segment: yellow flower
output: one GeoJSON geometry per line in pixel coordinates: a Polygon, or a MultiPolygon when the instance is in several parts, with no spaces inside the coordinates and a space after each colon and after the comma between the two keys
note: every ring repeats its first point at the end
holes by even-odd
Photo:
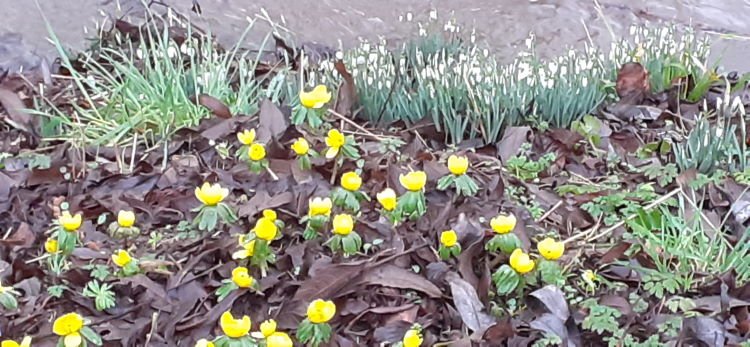
{"type": "Polygon", "coordinates": [[[592,284],[597,280],[597,276],[595,272],[589,269],[588,269],[583,272],[582,277],[586,282],[592,284]]]}
{"type": "Polygon", "coordinates": [[[405,334],[402,340],[403,347],[418,347],[422,345],[423,339],[422,335],[420,331],[416,329],[409,329],[405,334]]]}
{"type": "Polygon", "coordinates": [[[210,206],[215,206],[226,198],[229,194],[229,190],[221,187],[218,183],[211,185],[207,182],[205,182],[202,187],[196,187],[195,192],[196,197],[200,201],[205,205],[210,206]]]}
{"type": "Polygon", "coordinates": [[[254,141],[256,137],[256,133],[255,129],[252,129],[248,130],[244,130],[241,132],[237,132],[237,137],[240,142],[245,145],[251,145],[254,141]]]}
{"type": "Polygon", "coordinates": [[[346,140],[345,136],[339,131],[336,129],[330,129],[325,140],[328,147],[329,147],[326,152],[326,158],[331,159],[335,157],[339,152],[341,148],[345,144],[346,140]]]}
{"type": "Polygon", "coordinates": [[[354,171],[344,173],[341,177],[341,186],[345,189],[349,191],[357,191],[361,186],[362,182],[362,178],[354,171]]]}
{"type": "Polygon", "coordinates": [[[133,260],[132,259],[132,258],[127,251],[123,250],[118,250],[111,257],[113,261],[116,265],[120,267],[124,267],[133,260]]]}
{"type": "Polygon", "coordinates": [[[135,216],[134,212],[122,210],[118,212],[118,215],[117,219],[119,226],[124,228],[128,228],[133,226],[135,222],[135,216]]]}
{"type": "Polygon", "coordinates": [[[510,265],[514,270],[520,274],[524,274],[532,271],[535,265],[533,261],[530,258],[528,254],[524,253],[522,249],[518,248],[512,252],[509,261],[510,265]]]}
{"type": "Polygon", "coordinates": [[[563,242],[556,241],[553,239],[548,237],[539,242],[537,246],[539,252],[545,259],[550,260],[557,260],[564,254],[565,246],[563,242]]]}
{"type": "Polygon", "coordinates": [[[307,317],[310,322],[315,324],[326,323],[331,320],[334,316],[336,312],[336,307],[334,301],[326,301],[321,299],[317,299],[309,304],[307,311],[307,317]]]}
{"type": "Polygon", "coordinates": [[[0,343],[0,347],[31,347],[31,342],[32,338],[29,336],[25,336],[20,344],[15,341],[11,340],[5,340],[0,343]]]}
{"type": "Polygon", "coordinates": [[[448,247],[453,247],[457,242],[457,235],[455,231],[453,230],[446,230],[448,231],[443,231],[440,236],[440,241],[443,246],[448,247]]]}
{"type": "Polygon", "coordinates": [[[467,172],[469,165],[469,161],[467,157],[463,156],[451,155],[448,159],[447,163],[449,171],[453,174],[457,176],[465,174],[467,172]]]}
{"type": "Polygon", "coordinates": [[[315,216],[322,215],[329,216],[331,212],[332,207],[332,203],[331,199],[327,197],[325,198],[316,197],[311,199],[309,203],[309,216],[315,216]]]}
{"type": "Polygon", "coordinates": [[[275,320],[271,319],[270,319],[261,323],[260,328],[260,330],[262,334],[265,338],[267,338],[276,332],[277,324],[275,320]]]}
{"type": "Polygon", "coordinates": [[[214,343],[213,342],[206,339],[201,339],[196,342],[195,347],[214,347],[214,343]]]}
{"type": "Polygon", "coordinates": [[[64,347],[79,347],[83,344],[83,340],[81,335],[79,335],[81,334],[77,332],[65,336],[63,340],[63,343],[64,347]]]}
{"type": "Polygon", "coordinates": [[[405,175],[403,174],[399,175],[399,180],[402,186],[406,189],[410,191],[419,191],[423,189],[425,185],[427,180],[427,174],[423,171],[412,171],[405,175]]]}
{"type": "Polygon", "coordinates": [[[391,211],[395,209],[397,204],[397,198],[396,193],[392,188],[387,188],[380,192],[376,194],[376,198],[383,208],[383,209],[387,211],[391,211]]]}
{"type": "Polygon", "coordinates": [[[266,156],[266,152],[265,147],[261,144],[257,143],[253,143],[249,148],[248,153],[249,158],[254,161],[259,161],[265,158],[266,156]]]}
{"type": "Polygon", "coordinates": [[[235,319],[232,315],[230,311],[225,311],[222,315],[220,319],[220,326],[225,335],[231,338],[238,338],[242,337],[247,336],[251,328],[251,321],[249,316],[245,315],[240,319],[235,319]]]}
{"type": "Polygon", "coordinates": [[[351,215],[347,214],[339,214],[334,216],[332,224],[333,224],[333,233],[340,235],[347,235],[351,233],[354,227],[354,221],[351,215]]]}
{"type": "Polygon", "coordinates": [[[273,222],[275,222],[277,218],[277,214],[274,210],[270,209],[266,209],[262,211],[262,214],[263,218],[267,219],[273,222]]]}
{"type": "Polygon", "coordinates": [[[76,313],[69,313],[59,317],[54,321],[53,326],[53,332],[60,336],[67,336],[79,332],[83,326],[83,317],[76,313]]]}
{"type": "Polygon", "coordinates": [[[291,338],[286,333],[280,332],[276,332],[266,338],[266,347],[293,347],[293,342],[291,338]]]}
{"type": "Polygon", "coordinates": [[[299,137],[291,146],[291,149],[299,156],[307,155],[309,151],[310,147],[308,141],[304,138],[299,137]]]}
{"type": "Polygon", "coordinates": [[[67,231],[72,232],[77,230],[81,226],[82,222],[82,216],[79,212],[76,215],[72,216],[69,211],[64,211],[59,218],[59,222],[62,227],[67,231]]]}
{"type": "Polygon", "coordinates": [[[232,272],[232,280],[238,287],[243,288],[249,288],[253,285],[254,281],[253,277],[249,275],[249,270],[245,267],[236,267],[232,272]]]}
{"type": "Polygon", "coordinates": [[[44,245],[45,250],[49,253],[56,253],[58,250],[58,241],[54,239],[51,238],[47,240],[44,245]]]}
{"type": "Polygon", "coordinates": [[[327,89],[326,85],[317,85],[313,90],[309,92],[301,91],[299,97],[302,105],[307,108],[318,109],[322,107],[331,100],[331,93],[327,89]]]}
{"type": "Polygon", "coordinates": [[[254,253],[255,244],[255,240],[253,240],[248,242],[244,242],[245,235],[240,235],[239,240],[239,245],[243,249],[232,254],[232,258],[237,260],[242,259],[246,259],[252,257],[254,253]]]}
{"type": "Polygon", "coordinates": [[[259,239],[265,240],[270,242],[270,241],[274,240],[278,232],[278,228],[275,223],[271,220],[266,218],[259,218],[253,230],[256,235],[259,239]]]}
{"type": "Polygon", "coordinates": [[[505,234],[510,232],[514,229],[517,222],[516,217],[512,214],[508,215],[499,215],[491,219],[490,224],[492,228],[496,233],[501,234],[505,234]]]}

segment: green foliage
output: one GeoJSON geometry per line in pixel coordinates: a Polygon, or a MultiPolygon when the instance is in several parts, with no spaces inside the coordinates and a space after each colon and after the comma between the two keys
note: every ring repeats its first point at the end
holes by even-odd
{"type": "Polygon", "coordinates": [[[727,134],[733,134],[735,129],[734,124],[725,128],[718,126],[712,126],[709,122],[707,118],[700,118],[684,142],[677,144],[673,147],[675,154],[675,160],[681,172],[694,168],[700,173],[709,174],[716,170],[719,166],[728,162],[730,158],[729,151],[733,143],[734,136],[727,136],[727,134]]]}
{"type": "Polygon", "coordinates": [[[87,265],[82,268],[85,270],[90,270],[90,276],[100,281],[104,281],[110,274],[109,267],[105,265],[101,264],[90,264],[92,265],[87,265]]]}
{"type": "Polygon", "coordinates": [[[520,248],[522,244],[518,236],[513,233],[507,233],[505,234],[498,234],[496,235],[486,243],[485,248],[487,251],[494,252],[500,251],[505,254],[510,255],[515,249],[520,248]]]}
{"type": "Polygon", "coordinates": [[[347,257],[354,255],[361,249],[362,245],[362,239],[356,232],[352,231],[347,235],[342,235],[336,234],[331,237],[326,243],[329,247],[334,253],[343,252],[344,256],[347,257]]]}
{"type": "Polygon", "coordinates": [[[648,166],[644,169],[644,173],[648,179],[652,180],[656,180],[660,187],[664,187],[668,185],[674,181],[678,174],[677,166],[671,163],[670,164],[664,165],[653,164],[648,166]]]}
{"type": "Polygon", "coordinates": [[[555,153],[548,153],[543,155],[539,160],[535,161],[529,158],[530,144],[524,144],[521,148],[521,152],[517,155],[510,158],[506,163],[506,167],[510,172],[512,174],[518,178],[524,180],[532,180],[538,178],[539,174],[547,170],[554,161],[556,157],[555,153]]]}
{"type": "Polygon", "coordinates": [[[93,298],[95,303],[96,309],[100,311],[103,311],[114,307],[116,303],[115,294],[112,290],[112,286],[106,283],[100,283],[96,280],[91,280],[93,281],[88,282],[86,286],[83,290],[82,294],[87,297],[93,298]]]}
{"type": "Polygon", "coordinates": [[[520,287],[521,287],[524,280],[524,278],[508,265],[504,264],[497,269],[492,275],[492,280],[495,285],[496,289],[497,295],[503,296],[509,294],[520,287]]]}
{"type": "Polygon", "coordinates": [[[612,225],[620,220],[636,213],[644,206],[659,197],[654,191],[653,187],[649,184],[642,184],[637,187],[635,191],[625,191],[613,192],[607,195],[595,198],[590,202],[584,204],[580,207],[596,218],[603,217],[603,221],[605,225],[612,225]]]}
{"type": "Polygon", "coordinates": [[[617,320],[622,314],[619,310],[603,305],[598,304],[595,299],[590,299],[582,302],[582,306],[590,311],[582,323],[583,328],[601,335],[605,333],[614,334],[620,330],[617,320]]]}
{"type": "Polygon", "coordinates": [[[61,298],[64,291],[68,289],[68,287],[64,285],[55,285],[47,288],[47,291],[50,296],[56,298],[61,298]]]}
{"type": "Polygon", "coordinates": [[[204,231],[213,231],[217,227],[219,220],[228,224],[234,223],[238,218],[230,206],[224,203],[218,203],[217,205],[211,206],[203,205],[193,210],[199,212],[193,221],[193,225],[198,227],[199,230],[204,231]]]}
{"type": "Polygon", "coordinates": [[[332,329],[330,325],[326,323],[322,323],[318,324],[312,323],[306,318],[299,324],[296,335],[299,341],[306,345],[316,347],[329,341],[332,333],[332,329]]]}
{"type": "Polygon", "coordinates": [[[457,176],[452,174],[447,175],[438,180],[437,189],[440,190],[445,190],[450,187],[454,186],[457,194],[467,197],[474,196],[478,192],[479,188],[476,183],[471,177],[466,174],[461,175],[457,176]]]}
{"type": "Polygon", "coordinates": [[[0,306],[4,307],[7,310],[15,310],[18,305],[17,298],[15,298],[21,294],[15,290],[11,287],[4,287],[0,286],[0,306]]]}

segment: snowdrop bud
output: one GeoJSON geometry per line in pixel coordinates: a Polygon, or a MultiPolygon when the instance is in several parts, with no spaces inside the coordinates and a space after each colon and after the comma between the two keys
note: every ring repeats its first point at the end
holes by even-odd
{"type": "Polygon", "coordinates": [[[429,18],[432,20],[437,20],[438,16],[437,14],[437,10],[435,9],[434,9],[429,12],[429,18]]]}

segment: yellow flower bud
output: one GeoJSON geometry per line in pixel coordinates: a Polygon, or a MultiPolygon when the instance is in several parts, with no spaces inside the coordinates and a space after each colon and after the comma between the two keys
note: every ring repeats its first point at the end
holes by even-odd
{"type": "Polygon", "coordinates": [[[266,347],[293,347],[293,342],[291,338],[286,333],[280,332],[276,332],[266,338],[266,347]]]}
{"type": "Polygon", "coordinates": [[[224,200],[229,193],[229,190],[221,187],[218,183],[211,186],[207,181],[202,186],[195,189],[195,195],[197,199],[207,206],[214,206],[224,200]]]}
{"type": "Polygon", "coordinates": [[[134,212],[122,210],[118,212],[118,215],[117,219],[119,226],[124,228],[128,228],[133,226],[135,222],[135,216],[134,212]]]}
{"type": "Polygon", "coordinates": [[[516,217],[512,214],[508,215],[499,215],[491,219],[490,224],[495,233],[501,234],[505,234],[510,232],[514,229],[517,222],[516,217]]]}
{"type": "Polygon", "coordinates": [[[29,336],[25,336],[20,344],[18,342],[11,340],[5,340],[0,343],[0,347],[31,347],[31,342],[32,338],[29,336]]]}
{"type": "Polygon", "coordinates": [[[326,153],[326,158],[331,159],[335,157],[339,152],[346,142],[346,138],[339,130],[335,129],[330,129],[325,140],[328,147],[329,147],[326,153]]]}
{"type": "Polygon", "coordinates": [[[49,253],[57,253],[58,251],[58,241],[50,238],[50,239],[47,240],[44,245],[45,250],[49,253]]]}
{"type": "Polygon", "coordinates": [[[275,239],[278,231],[278,228],[274,222],[269,219],[265,218],[259,218],[253,230],[256,235],[259,239],[265,240],[270,242],[275,239]]]}
{"type": "Polygon", "coordinates": [[[248,335],[251,328],[251,321],[249,316],[245,315],[240,319],[235,319],[232,315],[230,311],[225,311],[222,315],[220,319],[220,326],[225,335],[231,338],[238,338],[243,337],[248,335]]]}
{"type": "Polygon", "coordinates": [[[331,100],[331,93],[327,89],[326,85],[317,85],[313,90],[309,92],[301,91],[299,96],[300,98],[300,102],[304,107],[308,108],[317,109],[322,108],[325,104],[331,100]]]}
{"type": "Polygon", "coordinates": [[[354,171],[344,173],[341,177],[341,186],[345,189],[349,191],[357,191],[361,186],[362,182],[362,178],[354,171]]]}
{"type": "Polygon", "coordinates": [[[239,235],[239,244],[242,249],[232,254],[232,258],[238,260],[242,259],[246,259],[252,257],[254,253],[255,244],[255,240],[250,241],[245,243],[245,235],[239,235]]]}
{"type": "Polygon", "coordinates": [[[201,339],[196,342],[195,347],[215,347],[215,346],[213,342],[206,339],[201,339]]]}
{"type": "Polygon", "coordinates": [[[59,218],[59,222],[63,229],[70,232],[76,231],[81,226],[82,222],[82,215],[78,212],[75,216],[71,215],[69,211],[64,211],[59,218]]]}
{"type": "Polygon", "coordinates": [[[564,254],[565,246],[563,242],[559,242],[549,237],[544,239],[537,244],[538,251],[545,259],[550,260],[557,260],[564,254]]]}
{"type": "Polygon", "coordinates": [[[66,336],[78,333],[82,328],[84,324],[83,317],[76,313],[69,313],[59,317],[54,321],[53,326],[53,331],[56,335],[61,336],[66,336]]]}
{"type": "Polygon", "coordinates": [[[597,280],[597,276],[595,272],[589,269],[586,269],[582,274],[582,278],[588,283],[592,284],[597,280]]]}
{"type": "Polygon", "coordinates": [[[252,143],[254,144],[251,144],[248,151],[248,155],[250,159],[254,161],[258,161],[263,160],[266,156],[266,152],[265,148],[262,144],[256,143],[252,143]]]}
{"type": "Polygon", "coordinates": [[[277,213],[273,210],[269,209],[265,209],[262,213],[263,217],[264,218],[268,219],[273,222],[276,221],[277,217],[277,213]]]}
{"type": "Polygon", "coordinates": [[[304,138],[299,137],[291,146],[292,150],[299,156],[307,155],[309,151],[310,147],[308,141],[304,138]]]}
{"type": "Polygon", "coordinates": [[[348,214],[339,214],[334,216],[332,224],[333,224],[333,233],[340,235],[347,235],[351,233],[354,227],[354,221],[352,216],[348,214]]]}
{"type": "Polygon", "coordinates": [[[456,232],[453,230],[446,230],[448,231],[443,231],[440,236],[440,241],[443,246],[448,247],[452,247],[457,244],[457,240],[458,240],[456,232]]]}
{"type": "Polygon", "coordinates": [[[402,340],[403,347],[418,347],[422,345],[423,339],[422,335],[420,331],[416,329],[409,329],[405,334],[402,340]]]}
{"type": "Polygon", "coordinates": [[[271,319],[264,321],[260,326],[260,331],[265,338],[267,338],[276,332],[277,324],[275,320],[271,319]]]}
{"type": "Polygon", "coordinates": [[[518,248],[512,252],[509,261],[510,265],[514,270],[520,274],[524,274],[532,271],[535,265],[534,261],[530,258],[528,254],[524,253],[522,249],[518,248]]]}
{"type": "Polygon", "coordinates": [[[383,209],[387,211],[391,211],[395,209],[397,204],[397,198],[396,193],[392,188],[387,188],[380,192],[376,194],[376,198],[383,208],[383,209]]]}
{"type": "Polygon", "coordinates": [[[249,273],[248,269],[245,267],[236,267],[232,272],[232,280],[238,287],[243,288],[249,288],[254,284],[254,279],[249,273]]]}
{"type": "Polygon", "coordinates": [[[448,168],[451,173],[457,176],[462,175],[466,173],[469,167],[469,161],[467,157],[463,156],[451,155],[448,159],[448,168]]]}
{"type": "Polygon", "coordinates": [[[336,304],[332,301],[326,301],[321,299],[317,299],[309,304],[307,311],[307,317],[310,322],[316,324],[326,323],[331,320],[334,316],[336,312],[336,304]]]}
{"type": "Polygon", "coordinates": [[[332,201],[329,197],[324,198],[316,197],[311,199],[309,203],[309,216],[315,216],[322,215],[329,216],[331,212],[332,206],[332,201]]]}
{"type": "Polygon", "coordinates": [[[132,258],[127,251],[123,250],[118,250],[111,257],[113,261],[116,265],[120,267],[124,267],[133,260],[132,259],[132,258]]]}
{"type": "Polygon", "coordinates": [[[241,132],[237,132],[237,137],[240,142],[245,145],[251,145],[254,141],[256,137],[256,133],[255,129],[252,129],[248,130],[244,130],[241,132]]]}
{"type": "Polygon", "coordinates": [[[427,179],[427,174],[423,171],[412,171],[405,175],[403,174],[399,175],[399,180],[402,186],[406,189],[410,191],[421,191],[424,187],[426,183],[427,179]]]}

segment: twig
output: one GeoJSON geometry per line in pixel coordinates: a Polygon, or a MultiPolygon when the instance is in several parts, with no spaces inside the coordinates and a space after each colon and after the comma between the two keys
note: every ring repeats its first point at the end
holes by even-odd
{"type": "Polygon", "coordinates": [[[152,313],[151,327],[150,331],[147,335],[146,342],[145,340],[145,345],[148,346],[152,337],[155,332],[159,315],[159,311],[152,313]]]}
{"type": "Polygon", "coordinates": [[[554,205],[538,219],[534,222],[539,223],[544,220],[552,213],[558,208],[562,205],[563,201],[564,200],[560,200],[554,205]]]}
{"type": "MultiPolygon", "coordinates": [[[[636,214],[632,214],[624,219],[599,233],[591,237],[587,237],[590,235],[597,229],[596,227],[592,228],[587,231],[573,236],[563,241],[563,243],[568,244],[573,241],[583,238],[585,238],[588,242],[596,240],[600,238],[609,234],[626,223],[628,221],[639,216],[636,214]]],[[[667,194],[661,197],[643,208],[645,210],[649,210],[663,203],[675,195],[681,192],[683,188],[679,187],[673,190],[667,194]]]]}
{"type": "Polygon", "coordinates": [[[367,135],[381,141],[385,138],[383,137],[373,133],[355,122],[333,110],[329,109],[328,108],[328,112],[333,115],[339,118],[343,121],[353,126],[367,135]]]}

